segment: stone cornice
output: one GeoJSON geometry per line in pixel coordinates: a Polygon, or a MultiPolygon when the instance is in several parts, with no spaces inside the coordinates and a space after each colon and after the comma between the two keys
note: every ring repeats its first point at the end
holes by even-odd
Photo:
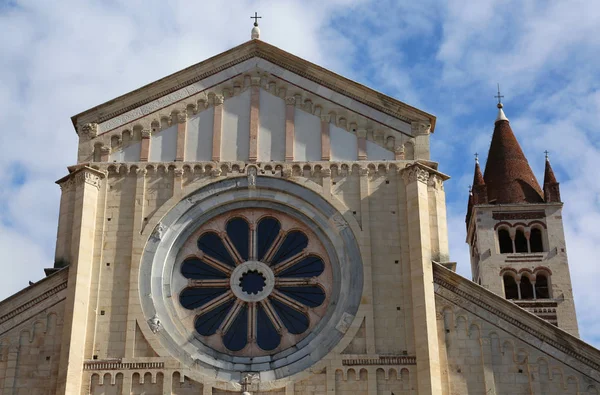
{"type": "MultiPolygon", "coordinates": [[[[256,167],[260,176],[288,177],[303,176],[306,168],[311,176],[329,177],[333,175],[348,175],[353,174],[367,176],[375,176],[379,174],[389,176],[400,174],[408,167],[414,167],[415,162],[410,160],[382,161],[366,161],[346,161],[342,162],[332,161],[288,162],[259,162],[229,161],[217,162],[213,161],[195,162],[124,162],[120,163],[102,162],[97,162],[87,165],[103,174],[111,174],[118,173],[122,174],[133,173],[141,175],[145,175],[155,171],[161,171],[182,177],[195,176],[227,176],[246,175],[246,170],[250,167],[256,167]]],[[[426,167],[432,176],[444,180],[449,177],[420,164],[419,169],[426,167]]]]}
{"type": "MultiPolygon", "coordinates": [[[[518,330],[522,331],[524,335],[519,335],[520,340],[551,355],[579,371],[591,377],[595,380],[600,380],[600,350],[599,350],[540,318],[522,309],[505,299],[449,270],[438,264],[434,264],[434,281],[437,295],[443,295],[442,289],[449,291],[452,295],[449,301],[481,317],[476,311],[476,307],[483,309],[491,316],[496,317],[511,325],[518,330]],[[546,344],[564,354],[562,358],[550,353],[546,344]],[[581,364],[591,368],[594,372],[586,371],[581,364]]],[[[448,296],[443,296],[446,300],[448,296]]]]}
{"type": "Polygon", "coordinates": [[[415,121],[428,123],[430,132],[434,131],[436,118],[432,115],[350,80],[259,40],[252,40],[223,53],[119,97],[72,117],[73,126],[95,123],[100,123],[202,80],[210,76],[254,57],[259,57],[330,89],[396,118],[410,123],[415,121]]]}
{"type": "Polygon", "coordinates": [[[75,186],[80,185],[84,183],[88,184],[99,189],[101,181],[105,176],[105,173],[95,168],[90,167],[86,164],[87,165],[79,166],[69,174],[55,182],[60,186],[62,191],[65,192],[71,190],[75,186]]]}
{"type": "Polygon", "coordinates": [[[0,309],[3,313],[0,317],[0,328],[8,321],[24,313],[67,288],[67,280],[68,268],[64,268],[15,294],[0,302],[0,309]],[[8,310],[7,306],[16,306],[17,306],[8,310]]]}
{"type": "Polygon", "coordinates": [[[449,176],[419,162],[415,162],[401,170],[401,173],[405,183],[408,184],[415,181],[420,181],[436,189],[443,189],[443,182],[449,179],[449,176]]]}

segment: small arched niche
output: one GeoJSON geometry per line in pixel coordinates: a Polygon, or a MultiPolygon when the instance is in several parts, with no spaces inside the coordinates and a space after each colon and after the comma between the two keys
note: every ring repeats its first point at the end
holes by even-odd
{"type": "Polygon", "coordinates": [[[509,273],[505,273],[503,276],[505,296],[506,299],[515,299],[513,300],[519,299],[519,295],[518,286],[514,277],[514,276],[509,273]]]}

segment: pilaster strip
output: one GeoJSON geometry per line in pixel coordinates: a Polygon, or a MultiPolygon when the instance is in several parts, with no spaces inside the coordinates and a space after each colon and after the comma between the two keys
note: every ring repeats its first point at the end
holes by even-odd
{"type": "Polygon", "coordinates": [[[185,110],[177,114],[177,123],[178,121],[177,130],[177,138],[176,157],[175,161],[184,161],[186,139],[187,125],[187,113],[185,110]]]}
{"type": "Polygon", "coordinates": [[[150,130],[144,130],[140,133],[142,138],[141,143],[140,162],[147,162],[149,157],[150,149],[150,130]]]}
{"type": "Polygon", "coordinates": [[[360,128],[357,132],[357,146],[358,150],[357,154],[358,160],[367,160],[366,139],[366,130],[360,128]]]}
{"type": "Polygon", "coordinates": [[[222,124],[223,110],[223,96],[216,96],[215,99],[214,113],[213,130],[213,138],[212,161],[220,161],[221,149],[222,124]]]}
{"type": "Polygon", "coordinates": [[[296,100],[294,96],[289,96],[285,98],[286,102],[286,118],[285,123],[286,143],[285,161],[294,161],[294,144],[295,126],[294,122],[295,118],[295,104],[296,100]]]}
{"type": "Polygon", "coordinates": [[[252,79],[250,109],[250,121],[249,162],[257,162],[258,138],[259,124],[260,88],[260,77],[253,77],[252,79]]]}
{"type": "Polygon", "coordinates": [[[322,153],[321,156],[321,160],[325,161],[329,161],[331,156],[330,151],[330,115],[321,115],[321,148],[322,153]]]}

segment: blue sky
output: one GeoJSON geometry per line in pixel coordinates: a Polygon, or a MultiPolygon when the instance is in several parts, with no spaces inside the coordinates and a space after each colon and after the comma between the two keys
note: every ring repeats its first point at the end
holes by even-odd
{"type": "Polygon", "coordinates": [[[565,203],[563,216],[576,303],[582,338],[600,347],[600,319],[595,312],[600,293],[597,283],[600,273],[600,184],[595,174],[600,168],[600,39],[600,3],[596,1],[509,0],[439,1],[294,0],[213,2],[118,0],[105,1],[71,0],[56,2],[0,1],[0,125],[1,166],[0,183],[0,262],[5,274],[0,280],[0,299],[43,277],[42,268],[52,266],[60,190],[53,182],[66,174],[66,166],[75,163],[77,137],[70,123],[70,116],[247,41],[251,27],[250,17],[256,9],[261,15],[261,39],[438,116],[436,130],[432,138],[432,158],[440,163],[440,170],[453,177],[446,184],[451,258],[458,262],[458,271],[469,278],[469,265],[464,222],[468,186],[472,180],[473,154],[477,151],[485,164],[495,116],[496,82],[501,84],[507,116],[540,182],[543,174],[544,150],[549,150],[565,203]]]}

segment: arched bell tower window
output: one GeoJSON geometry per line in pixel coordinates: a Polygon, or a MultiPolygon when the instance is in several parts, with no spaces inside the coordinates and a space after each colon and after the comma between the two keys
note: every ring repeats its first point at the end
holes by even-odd
{"type": "Polygon", "coordinates": [[[511,238],[508,229],[502,228],[498,230],[498,237],[499,241],[500,253],[504,254],[507,253],[512,253],[513,251],[513,247],[511,238]]]}
{"type": "Polygon", "coordinates": [[[523,275],[521,278],[519,286],[520,288],[521,299],[533,299],[534,297],[533,290],[533,286],[530,280],[527,276],[523,275]]]}
{"type": "Polygon", "coordinates": [[[520,253],[527,253],[528,251],[528,243],[524,233],[523,229],[517,229],[515,236],[515,252],[520,253]]]}
{"type": "Polygon", "coordinates": [[[503,275],[504,284],[505,298],[508,299],[519,299],[518,285],[517,284],[514,277],[507,273],[503,275]]]}
{"type": "Polygon", "coordinates": [[[529,242],[530,242],[530,251],[533,252],[543,252],[542,232],[540,228],[535,228],[531,229],[531,230],[529,242]]]}
{"type": "Polygon", "coordinates": [[[548,282],[548,278],[545,274],[541,274],[539,272],[536,276],[535,288],[536,298],[539,299],[546,299],[550,298],[548,282]]]}

